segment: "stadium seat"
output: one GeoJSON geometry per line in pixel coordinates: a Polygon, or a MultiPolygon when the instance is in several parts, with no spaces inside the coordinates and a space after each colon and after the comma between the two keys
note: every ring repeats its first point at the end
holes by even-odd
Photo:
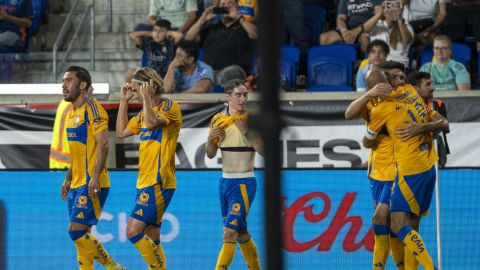
{"type": "Polygon", "coordinates": [[[300,60],[300,50],[294,46],[290,45],[284,45],[281,49],[281,55],[280,74],[285,75],[288,81],[291,88],[296,88],[296,77],[298,64],[300,60]]]}
{"type": "MultiPolygon", "coordinates": [[[[296,88],[296,76],[298,64],[300,60],[300,50],[296,47],[292,45],[283,45],[280,52],[281,56],[280,68],[279,73],[287,78],[290,88],[296,88]]],[[[259,70],[257,58],[254,58],[252,65],[253,74],[258,75],[259,70]]]]}
{"type": "Polygon", "coordinates": [[[314,3],[310,3],[308,4],[304,4],[304,13],[305,39],[309,42],[310,46],[314,46],[318,45],[319,37],[323,30],[323,26],[325,22],[326,18],[326,11],[324,7],[320,4],[314,3]]]}
{"type": "Polygon", "coordinates": [[[353,66],[356,60],[356,50],[353,46],[341,44],[343,45],[326,45],[313,47],[309,50],[308,59],[308,86],[307,91],[353,91],[352,80],[353,66]]]}
{"type": "Polygon", "coordinates": [[[223,87],[220,85],[214,85],[212,91],[212,93],[224,93],[224,87],[223,87]]]}
{"type": "MultiPolygon", "coordinates": [[[[470,69],[470,65],[471,49],[470,47],[464,44],[460,43],[454,43],[453,46],[452,54],[452,58],[456,61],[460,62],[468,69],[470,69]]],[[[421,66],[429,62],[431,62],[433,55],[433,48],[430,44],[422,50],[420,62],[421,62],[421,66]]]]}

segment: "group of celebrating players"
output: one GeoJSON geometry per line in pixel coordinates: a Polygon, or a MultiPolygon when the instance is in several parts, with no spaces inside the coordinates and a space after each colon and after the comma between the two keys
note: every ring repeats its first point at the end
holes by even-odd
{"type": "MultiPolygon", "coordinates": [[[[373,221],[375,239],[373,269],[384,269],[390,250],[398,269],[417,269],[419,263],[427,270],[436,269],[419,233],[420,217],[428,214],[436,178],[435,165],[438,157],[433,146],[434,132],[448,129],[448,120],[427,105],[433,94],[433,85],[429,73],[417,72],[410,74],[407,85],[403,64],[390,61],[367,74],[367,92],[349,105],[345,113],[345,118],[364,118],[367,126],[367,131],[363,141],[364,146],[371,149],[368,162],[368,176],[373,197],[375,210],[373,221]]],[[[182,115],[178,103],[163,96],[163,79],[151,68],[139,68],[122,88],[119,108],[116,123],[116,136],[122,138],[140,134],[138,174],[135,205],[127,224],[127,236],[140,253],[150,269],[166,269],[166,259],[160,240],[160,229],[163,215],[173,197],[176,188],[175,165],[175,150],[182,123],[182,115]],[[143,108],[134,118],[128,119],[128,101],[135,99],[143,104],[143,108]]],[[[92,270],[95,259],[108,270],[126,268],[114,261],[99,241],[90,232],[91,226],[96,225],[109,192],[110,182],[105,164],[108,151],[108,116],[105,110],[90,93],[91,79],[88,71],[81,67],[71,66],[64,74],[62,87],[65,100],[71,102],[74,109],[68,114],[66,127],[72,163],[61,189],[62,199],[67,200],[70,219],[69,233],[76,246],[79,270],[92,270]]],[[[220,184],[220,204],[224,224],[223,243],[215,269],[227,269],[234,257],[237,241],[249,269],[260,269],[257,247],[247,229],[246,218],[256,193],[256,180],[253,173],[255,152],[262,154],[263,143],[259,135],[247,126],[247,108],[248,92],[242,80],[232,80],[225,85],[226,109],[213,116],[205,148],[207,157],[211,159],[221,150],[223,175],[220,184]]]]}
{"type": "Polygon", "coordinates": [[[368,174],[375,210],[372,223],[375,237],[372,270],[384,269],[390,251],[398,269],[417,270],[419,262],[426,270],[432,270],[436,268],[418,231],[421,216],[427,216],[436,180],[435,164],[438,159],[432,139],[436,131],[448,130],[448,120],[427,105],[433,97],[434,88],[429,73],[414,72],[408,76],[407,85],[403,64],[391,60],[377,69],[372,69],[367,76],[367,92],[361,97],[351,103],[344,114],[347,119],[356,118],[365,118],[367,130],[363,140],[364,147],[371,149],[368,161],[368,174]]]}
{"type": "MultiPolygon", "coordinates": [[[[182,123],[182,114],[178,103],[161,95],[164,91],[163,80],[152,68],[139,68],[135,72],[130,83],[126,83],[121,89],[120,102],[116,123],[116,137],[123,138],[140,134],[140,140],[137,188],[135,204],[127,224],[126,232],[129,239],[141,254],[149,269],[166,269],[166,259],[160,240],[160,229],[164,213],[172,199],[176,188],[175,163],[175,152],[178,138],[182,123]],[[143,109],[135,116],[128,120],[128,102],[135,99],[143,104],[143,109]]],[[[67,115],[66,128],[71,155],[71,166],[61,187],[61,197],[67,201],[70,220],[69,233],[77,251],[78,267],[82,270],[93,270],[95,259],[108,270],[127,269],[114,260],[105,249],[100,241],[90,233],[92,226],[97,224],[109,191],[110,183],[107,170],[105,166],[108,150],[108,116],[105,110],[90,93],[91,79],[89,72],[80,66],[71,66],[64,72],[62,89],[65,100],[72,103],[74,109],[67,115]]],[[[248,128],[246,107],[249,94],[242,80],[232,80],[225,85],[225,97],[228,104],[225,110],[213,116],[206,146],[206,153],[209,158],[214,158],[220,147],[222,158],[222,168],[223,174],[220,184],[220,204],[224,224],[223,243],[215,269],[227,269],[233,259],[237,241],[249,269],[260,269],[258,253],[256,246],[247,229],[246,218],[256,193],[256,180],[253,173],[255,151],[261,152],[263,143],[258,134],[248,128]]]]}

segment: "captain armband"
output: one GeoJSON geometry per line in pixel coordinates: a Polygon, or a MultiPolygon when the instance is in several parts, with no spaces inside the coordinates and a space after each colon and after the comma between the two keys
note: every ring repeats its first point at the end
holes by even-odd
{"type": "Polygon", "coordinates": [[[375,131],[368,128],[367,129],[365,136],[367,139],[371,140],[375,140],[378,134],[379,133],[375,131]]]}

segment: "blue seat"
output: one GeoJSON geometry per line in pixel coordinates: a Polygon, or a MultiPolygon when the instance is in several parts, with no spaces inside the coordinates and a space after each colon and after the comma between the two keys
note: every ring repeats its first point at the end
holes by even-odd
{"type": "Polygon", "coordinates": [[[323,26],[325,22],[326,18],[326,11],[324,7],[320,4],[314,3],[304,4],[304,16],[305,38],[309,42],[310,46],[314,46],[318,45],[319,41],[319,37],[323,30],[323,26]]]}
{"type": "Polygon", "coordinates": [[[353,91],[352,82],[353,66],[356,60],[356,50],[353,46],[340,44],[341,45],[326,45],[314,47],[309,50],[308,61],[308,86],[307,91],[353,91]]]}
{"type": "MultiPolygon", "coordinates": [[[[461,43],[453,43],[452,50],[452,58],[456,61],[461,63],[468,69],[470,69],[470,65],[471,49],[469,46],[461,43]]],[[[433,57],[433,49],[432,45],[428,45],[422,50],[420,62],[421,62],[421,66],[431,61],[433,57]]]]}
{"type": "MultiPolygon", "coordinates": [[[[289,88],[294,88],[296,85],[296,76],[298,64],[300,60],[300,50],[296,47],[292,45],[283,45],[280,52],[281,54],[281,59],[279,71],[280,75],[284,75],[287,79],[289,83],[289,88]]],[[[252,68],[253,74],[258,75],[259,70],[258,69],[258,60],[255,56],[252,64],[252,68]]]]}
{"type": "Polygon", "coordinates": [[[280,74],[284,74],[287,79],[291,88],[296,88],[296,83],[297,69],[300,59],[300,51],[297,47],[290,45],[283,45],[281,48],[281,55],[280,74]]]}
{"type": "Polygon", "coordinates": [[[212,93],[224,93],[224,87],[223,87],[220,85],[214,85],[212,91],[212,93]]]}

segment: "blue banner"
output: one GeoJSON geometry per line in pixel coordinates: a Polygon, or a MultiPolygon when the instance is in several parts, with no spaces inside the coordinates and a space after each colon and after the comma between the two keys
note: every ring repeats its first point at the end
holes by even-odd
{"type": "MultiPolygon", "coordinates": [[[[373,206],[365,171],[359,170],[293,170],[283,172],[283,218],[285,233],[285,257],[286,269],[371,269],[373,236],[370,228],[373,206]]],[[[67,205],[60,197],[60,187],[66,172],[15,172],[1,171],[0,177],[0,212],[0,239],[6,239],[5,243],[0,243],[0,264],[0,269],[14,270],[35,268],[52,270],[76,269],[76,253],[75,248],[67,233],[68,225],[67,205]]],[[[218,187],[221,171],[177,171],[177,189],[162,224],[162,242],[166,255],[168,269],[214,269],[218,253],[222,244],[222,222],[218,197],[218,187]]],[[[480,170],[465,170],[443,170],[440,174],[443,265],[445,269],[480,269],[480,207],[477,198],[480,187],[480,170]]],[[[145,269],[145,264],[137,251],[125,236],[125,227],[134,203],[137,172],[125,171],[110,172],[112,187],[103,212],[101,220],[93,232],[103,243],[108,252],[118,261],[131,269],[145,269]]],[[[248,219],[248,227],[258,247],[261,261],[265,265],[263,208],[264,202],[264,192],[262,174],[257,172],[258,188],[248,219]]],[[[429,252],[436,262],[437,255],[435,209],[435,198],[432,202],[431,216],[423,218],[420,231],[429,252]]],[[[247,269],[238,247],[231,269],[247,269]]],[[[396,269],[390,258],[386,269],[396,269]]]]}

